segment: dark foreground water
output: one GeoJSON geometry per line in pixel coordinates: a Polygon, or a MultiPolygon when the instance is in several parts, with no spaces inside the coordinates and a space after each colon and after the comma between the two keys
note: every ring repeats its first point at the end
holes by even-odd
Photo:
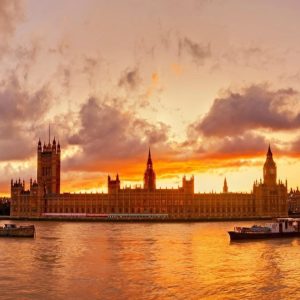
{"type": "MultiPolygon", "coordinates": [[[[35,239],[0,239],[0,299],[152,299],[300,299],[300,239],[289,239],[235,243],[230,243],[226,231],[234,226],[234,223],[185,223],[179,224],[91,223],[36,222],[37,235],[35,239]]],[[[234,222],[238,224],[249,224],[249,222],[234,222]]]]}

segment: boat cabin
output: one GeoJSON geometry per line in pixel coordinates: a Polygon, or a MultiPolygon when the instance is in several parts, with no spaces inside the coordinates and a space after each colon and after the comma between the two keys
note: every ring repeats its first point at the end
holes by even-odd
{"type": "Polygon", "coordinates": [[[278,218],[277,217],[276,222],[270,223],[265,224],[265,226],[270,228],[271,232],[275,233],[294,232],[300,232],[300,218],[278,218]]]}

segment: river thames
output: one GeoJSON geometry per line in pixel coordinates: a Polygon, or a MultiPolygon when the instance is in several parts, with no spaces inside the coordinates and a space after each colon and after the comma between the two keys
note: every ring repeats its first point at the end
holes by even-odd
{"type": "Polygon", "coordinates": [[[4,238],[0,239],[0,299],[209,299],[277,299],[300,298],[299,280],[300,276],[300,239],[291,239],[230,243],[227,231],[235,225],[248,225],[256,222],[174,223],[163,224],[151,223],[112,223],[30,222],[35,224],[37,233],[36,239],[24,239],[4,238]]]}

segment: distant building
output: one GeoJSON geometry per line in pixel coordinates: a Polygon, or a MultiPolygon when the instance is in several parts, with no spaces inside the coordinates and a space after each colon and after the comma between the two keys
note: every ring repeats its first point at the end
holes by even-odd
{"type": "Polygon", "coordinates": [[[288,210],[289,214],[294,215],[292,214],[300,215],[300,192],[297,186],[297,189],[290,189],[290,191],[288,195],[288,210]]]}
{"type": "Polygon", "coordinates": [[[270,147],[269,147],[265,164],[263,169],[264,181],[254,182],[252,193],[233,193],[228,190],[227,180],[225,179],[222,193],[194,193],[194,177],[182,179],[182,186],[176,189],[156,189],[156,175],[154,171],[150,148],[148,155],[146,170],[144,174],[144,188],[121,188],[119,174],[114,180],[108,175],[108,193],[82,194],[60,193],[60,157],[61,151],[59,143],[53,140],[52,144],[42,146],[39,140],[37,151],[38,158],[37,173],[37,181],[30,181],[29,190],[25,189],[25,182],[20,180],[11,182],[11,215],[18,217],[41,217],[46,213],[70,215],[83,214],[96,216],[100,214],[167,214],[169,219],[194,219],[268,217],[282,217],[287,216],[287,185],[276,179],[277,174],[276,167],[270,147]]]}

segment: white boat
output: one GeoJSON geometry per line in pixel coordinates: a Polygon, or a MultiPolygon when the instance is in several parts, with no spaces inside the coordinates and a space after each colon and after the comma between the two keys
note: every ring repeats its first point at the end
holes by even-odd
{"type": "Polygon", "coordinates": [[[260,239],[278,238],[289,237],[300,237],[300,218],[277,218],[275,222],[269,223],[264,224],[263,226],[259,225],[254,225],[250,227],[234,227],[234,230],[228,232],[231,240],[237,240],[260,239]]]}

